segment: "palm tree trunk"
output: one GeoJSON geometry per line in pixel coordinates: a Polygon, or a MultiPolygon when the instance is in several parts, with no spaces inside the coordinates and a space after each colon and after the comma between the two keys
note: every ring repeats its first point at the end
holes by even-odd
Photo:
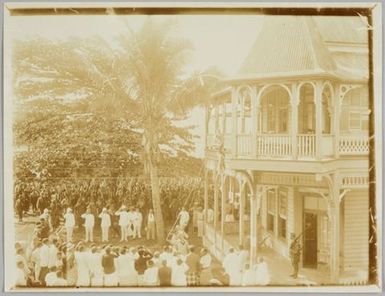
{"type": "Polygon", "coordinates": [[[150,180],[151,184],[152,200],[153,207],[156,225],[156,232],[159,243],[163,243],[164,241],[165,232],[164,228],[164,224],[160,199],[159,180],[158,173],[158,169],[151,156],[150,155],[149,168],[150,180]]]}

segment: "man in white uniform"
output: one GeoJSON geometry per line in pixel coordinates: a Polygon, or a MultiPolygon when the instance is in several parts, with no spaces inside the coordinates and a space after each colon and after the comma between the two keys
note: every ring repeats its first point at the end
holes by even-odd
{"type": "Polygon", "coordinates": [[[109,230],[109,229],[111,225],[111,219],[109,213],[108,213],[106,208],[103,208],[101,213],[99,214],[99,218],[101,218],[101,222],[102,238],[102,242],[108,242],[109,230]]]}
{"type": "Polygon", "coordinates": [[[121,229],[121,240],[119,241],[127,241],[127,229],[129,222],[129,216],[124,205],[122,205],[122,206],[115,214],[115,215],[120,217],[119,220],[119,225],[121,229]]]}
{"type": "Polygon", "coordinates": [[[141,213],[138,208],[136,208],[134,214],[133,224],[134,228],[133,238],[135,239],[136,237],[141,238],[141,230],[142,222],[143,218],[141,213]]]}
{"type": "Polygon", "coordinates": [[[80,216],[84,219],[85,219],[85,242],[91,241],[92,243],[93,241],[93,231],[95,219],[94,221],[94,215],[92,214],[90,209],[88,208],[86,212],[80,216]]]}
{"type": "Polygon", "coordinates": [[[128,223],[126,235],[128,237],[134,236],[135,217],[136,216],[134,210],[131,206],[128,212],[128,223]]]}
{"type": "Polygon", "coordinates": [[[67,238],[67,242],[68,242],[72,241],[73,231],[75,224],[75,218],[71,208],[67,208],[67,211],[65,215],[64,216],[65,221],[64,225],[66,229],[67,238]]]}
{"type": "Polygon", "coordinates": [[[184,230],[188,223],[190,218],[189,214],[185,209],[183,206],[178,216],[179,218],[179,224],[182,230],[184,230]]]}

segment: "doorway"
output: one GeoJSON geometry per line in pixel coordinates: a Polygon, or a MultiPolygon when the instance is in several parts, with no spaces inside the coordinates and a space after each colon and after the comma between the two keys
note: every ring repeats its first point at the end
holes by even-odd
{"type": "Polygon", "coordinates": [[[303,267],[317,268],[317,240],[317,214],[313,212],[304,212],[303,239],[303,267]]]}

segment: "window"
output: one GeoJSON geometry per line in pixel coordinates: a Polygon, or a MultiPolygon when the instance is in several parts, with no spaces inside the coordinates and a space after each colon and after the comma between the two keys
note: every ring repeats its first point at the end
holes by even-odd
{"type": "Polygon", "coordinates": [[[280,133],[284,133],[288,131],[288,109],[284,107],[285,108],[280,108],[279,113],[279,131],[280,133]]]}
{"type": "Polygon", "coordinates": [[[340,127],[342,131],[347,132],[353,131],[354,132],[364,131],[368,130],[368,126],[369,116],[370,112],[368,104],[368,91],[366,87],[361,87],[350,91],[346,94],[342,102],[341,116],[340,123],[340,127]]]}
{"type": "Polygon", "coordinates": [[[350,112],[349,117],[349,128],[352,129],[361,129],[361,114],[358,112],[350,112]]]}
{"type": "Polygon", "coordinates": [[[279,206],[278,225],[278,233],[279,237],[286,239],[286,234],[287,214],[287,192],[282,190],[280,190],[279,193],[279,206]]]}
{"type": "Polygon", "coordinates": [[[331,128],[331,119],[329,109],[328,101],[325,97],[322,101],[322,133],[325,134],[330,134],[331,128]]]}
{"type": "Polygon", "coordinates": [[[268,120],[267,124],[268,124],[267,128],[267,132],[275,132],[275,124],[276,120],[275,115],[275,106],[270,104],[268,106],[268,113],[267,120],[268,120]]]}
{"type": "Polygon", "coordinates": [[[275,191],[273,190],[269,190],[267,193],[267,202],[268,206],[267,217],[267,230],[270,231],[274,232],[274,225],[276,209],[276,200],[275,191]]]}

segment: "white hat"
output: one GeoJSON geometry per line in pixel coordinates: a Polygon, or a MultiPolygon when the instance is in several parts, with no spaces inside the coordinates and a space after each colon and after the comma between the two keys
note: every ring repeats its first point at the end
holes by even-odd
{"type": "Polygon", "coordinates": [[[102,210],[103,212],[107,211],[107,208],[104,207],[102,210]]]}
{"type": "Polygon", "coordinates": [[[72,209],[71,208],[67,208],[67,213],[72,212],[72,209]]]}

